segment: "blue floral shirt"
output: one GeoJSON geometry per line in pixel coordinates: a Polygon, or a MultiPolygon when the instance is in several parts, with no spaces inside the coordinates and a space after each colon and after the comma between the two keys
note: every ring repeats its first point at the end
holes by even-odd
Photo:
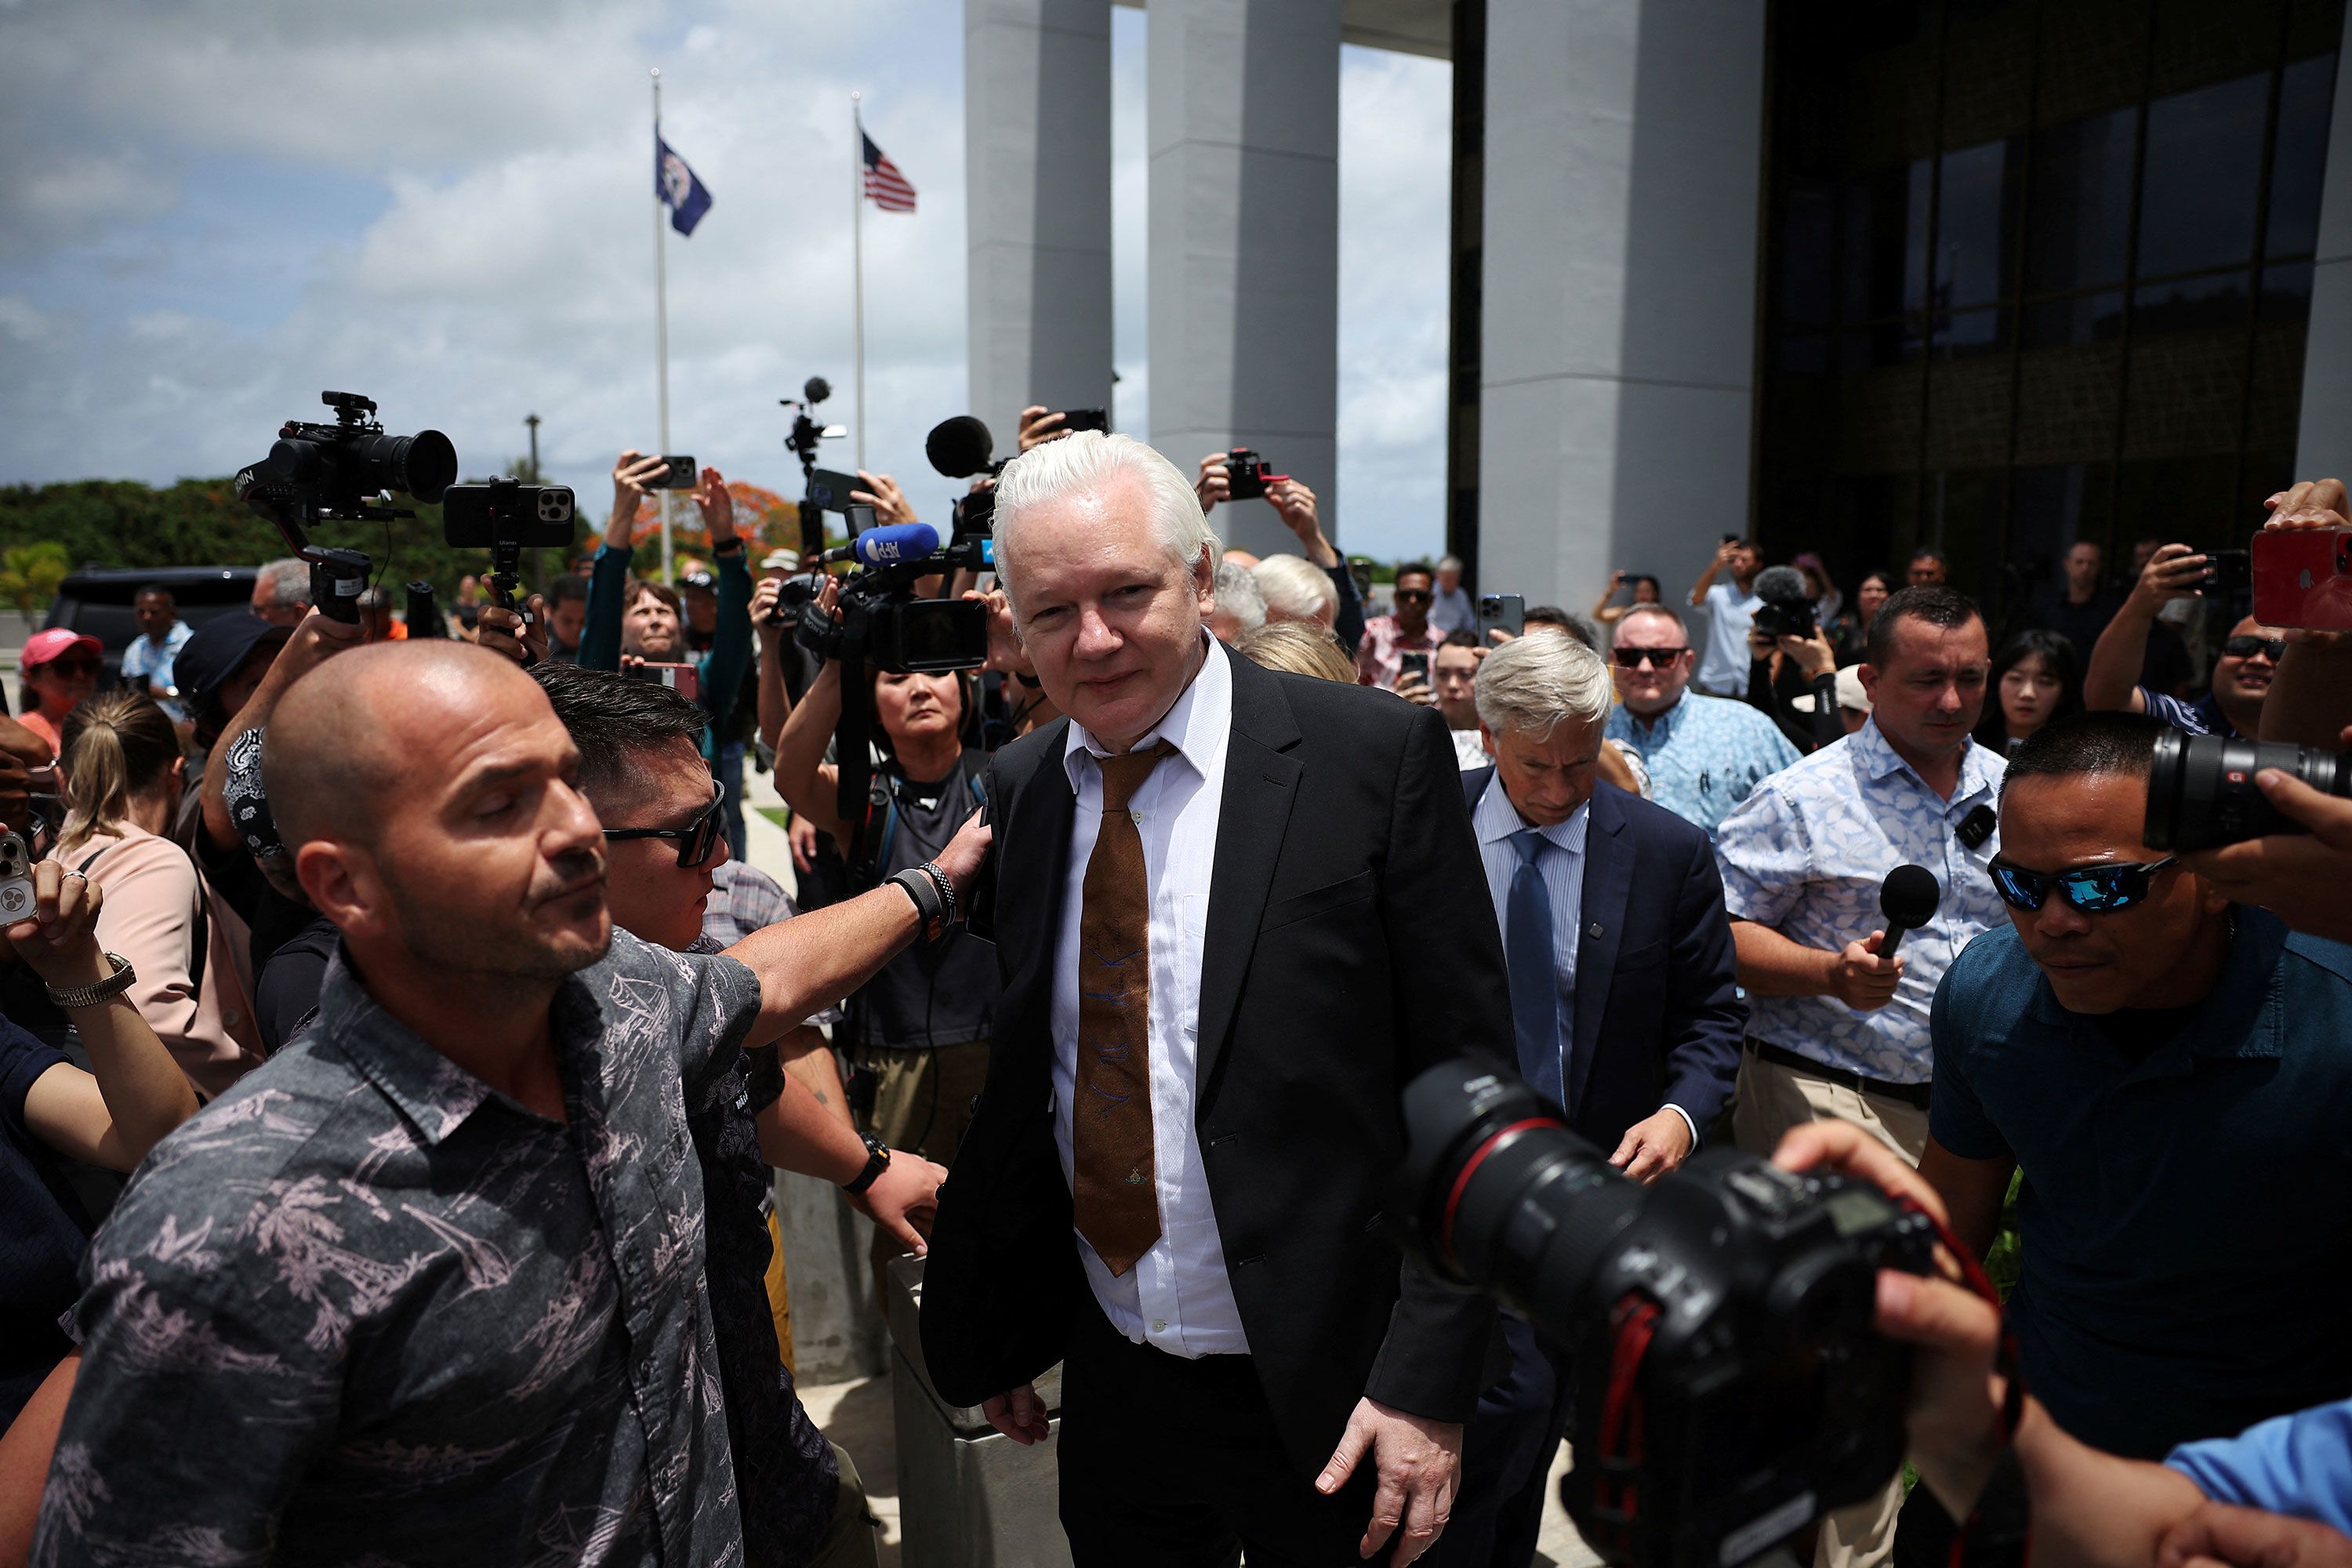
{"type": "Polygon", "coordinates": [[[1897,952],[1906,963],[1895,994],[1885,1006],[1860,1013],[1830,996],[1752,996],[1751,1036],[1825,1064],[1884,1081],[1923,1084],[1932,1078],[1929,1017],[1936,989],[1952,961],[1978,934],[2007,920],[1987,868],[2000,847],[1996,830],[1971,850],[1957,835],[1972,810],[1995,806],[2005,760],[1971,742],[1952,798],[1944,800],[1890,746],[1874,721],[1769,779],[1722,822],[1716,847],[1730,917],[1769,926],[1802,946],[1832,952],[1885,925],[1879,901],[1884,877],[1899,864],[1918,864],[1933,872],[1942,891],[1937,911],[1928,925],[1906,936],[1897,952]]]}
{"type": "Polygon", "coordinates": [[[1764,779],[1798,762],[1800,754],[1769,716],[1745,703],[1687,692],[1654,722],[1644,723],[1620,704],[1612,710],[1603,734],[1635,752],[1648,770],[1654,801],[1715,836],[1720,823],[1764,779]]]}

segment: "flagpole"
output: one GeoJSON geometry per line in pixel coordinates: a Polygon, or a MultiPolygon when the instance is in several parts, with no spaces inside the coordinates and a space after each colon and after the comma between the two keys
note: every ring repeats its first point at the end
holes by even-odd
{"type": "Polygon", "coordinates": [[[866,412],[865,407],[862,235],[862,213],[864,203],[865,162],[863,154],[864,138],[859,92],[853,91],[853,195],[854,326],[855,446],[856,469],[865,469],[866,412]]]}
{"type": "MultiPolygon", "coordinates": [[[[666,251],[664,203],[660,181],[659,155],[661,145],[659,127],[660,76],[658,68],[651,68],[654,129],[656,140],[657,178],[654,203],[656,292],[656,342],[660,453],[670,451],[669,405],[667,369],[666,292],[666,251]]],[[[673,543],[669,500],[673,491],[663,489],[656,492],[661,528],[661,567],[663,582],[673,579],[673,543]]]]}

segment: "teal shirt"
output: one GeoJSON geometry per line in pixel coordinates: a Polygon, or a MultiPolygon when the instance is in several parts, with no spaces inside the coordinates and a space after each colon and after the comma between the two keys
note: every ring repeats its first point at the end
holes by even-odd
{"type": "MultiPolygon", "coordinates": [[[[698,663],[701,704],[714,718],[700,740],[705,760],[715,760],[719,746],[719,727],[730,712],[751,660],[751,630],[747,611],[752,589],[746,548],[716,555],[718,616],[712,647],[698,663]]],[[[619,669],[624,596],[635,547],[603,544],[593,560],[589,600],[576,661],[584,668],[619,669]]]]}
{"type": "Polygon", "coordinates": [[[2100,1449],[2156,1460],[2180,1443],[2235,1434],[2262,1420],[2352,1394],[2352,1336],[2344,1332],[2344,1306],[2352,1288],[2352,948],[2294,933],[2270,913],[2242,907],[2220,981],[2200,1004],[2172,1012],[2091,1018],[2065,1011],[2011,926],[1995,927],[1970,943],[1948,971],[1933,1004],[1932,1137],[1953,1154],[1978,1160],[2014,1156],[2024,1175],[2019,1207],[2023,1277],[2009,1305],[2028,1385],[2069,1433],[2100,1449]]]}

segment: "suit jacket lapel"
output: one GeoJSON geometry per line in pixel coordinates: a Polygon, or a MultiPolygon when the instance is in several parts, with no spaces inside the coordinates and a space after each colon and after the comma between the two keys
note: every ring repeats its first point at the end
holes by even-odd
{"type": "Polygon", "coordinates": [[[1589,814],[1576,973],[1569,1095],[1571,1109],[1581,1103],[1595,1058],[1630,896],[1633,855],[1622,836],[1625,821],[1616,789],[1604,783],[1596,785],[1589,814]]]}
{"type": "MultiPolygon", "coordinates": [[[[1006,961],[1006,1013],[1012,1020],[1034,1020],[1034,1027],[1005,1030],[1005,1038],[1034,1038],[1050,1044],[1053,967],[1062,922],[1063,891],[1068,866],[1076,803],[1063,753],[1067,720],[1055,724],[1036,769],[1016,794],[996,849],[1002,888],[997,937],[1006,961]]],[[[1039,1059],[1050,1063],[1050,1047],[1039,1059]]]]}
{"type": "Polygon", "coordinates": [[[1245,658],[1231,657],[1234,709],[1203,948],[1197,1026],[1196,1114],[1207,1105],[1231,1029],[1296,794],[1301,763],[1287,752],[1301,739],[1278,679],[1245,658]]]}

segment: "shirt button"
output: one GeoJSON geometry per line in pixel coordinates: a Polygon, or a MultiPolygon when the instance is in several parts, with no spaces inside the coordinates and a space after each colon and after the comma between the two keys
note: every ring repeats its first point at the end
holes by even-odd
{"type": "Polygon", "coordinates": [[[1161,1333],[1166,1331],[1168,1326],[1165,1321],[1155,1320],[1151,1326],[1153,1333],[1161,1333]]]}
{"type": "Polygon", "coordinates": [[[1129,814],[1133,822],[1139,826],[1145,823],[1147,819],[1145,813],[1139,810],[1133,810],[1129,814]]]}

